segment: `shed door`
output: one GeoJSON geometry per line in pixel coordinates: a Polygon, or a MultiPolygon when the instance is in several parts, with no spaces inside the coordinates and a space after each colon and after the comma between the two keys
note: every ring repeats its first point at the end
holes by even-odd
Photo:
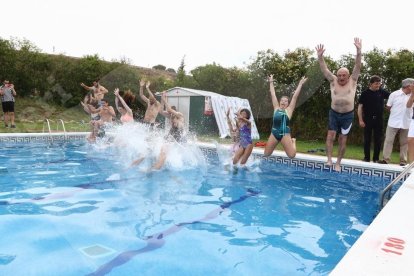
{"type": "Polygon", "coordinates": [[[179,97],[175,96],[168,96],[168,102],[170,106],[176,106],[178,111],[182,113],[184,115],[186,130],[188,130],[189,120],[190,101],[190,97],[188,96],[183,96],[179,97]]]}

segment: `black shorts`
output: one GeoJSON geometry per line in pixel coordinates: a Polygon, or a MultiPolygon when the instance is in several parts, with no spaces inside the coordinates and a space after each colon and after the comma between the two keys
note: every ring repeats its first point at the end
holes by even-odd
{"type": "Polygon", "coordinates": [[[14,102],[12,101],[8,101],[6,102],[2,102],[2,106],[3,112],[14,112],[14,102]]]}
{"type": "Polygon", "coordinates": [[[329,115],[329,123],[328,128],[329,130],[333,130],[343,135],[347,135],[351,129],[354,116],[354,112],[353,110],[349,112],[343,113],[339,113],[331,109],[330,108],[329,115]]]}

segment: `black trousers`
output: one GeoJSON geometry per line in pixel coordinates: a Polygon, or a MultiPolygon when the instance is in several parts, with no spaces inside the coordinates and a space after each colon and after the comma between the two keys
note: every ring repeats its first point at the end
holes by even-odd
{"type": "Polygon", "coordinates": [[[373,156],[372,161],[378,161],[381,148],[383,133],[383,117],[370,116],[372,117],[364,117],[365,126],[364,131],[364,159],[367,161],[371,161],[370,157],[371,139],[373,133],[373,141],[374,145],[373,156]]]}

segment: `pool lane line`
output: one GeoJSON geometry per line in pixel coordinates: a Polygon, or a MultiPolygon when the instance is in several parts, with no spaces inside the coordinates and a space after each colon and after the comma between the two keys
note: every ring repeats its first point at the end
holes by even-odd
{"type": "Polygon", "coordinates": [[[0,205],[11,205],[28,203],[37,202],[44,202],[48,200],[68,198],[79,192],[89,189],[94,189],[92,188],[100,189],[95,186],[104,185],[111,185],[111,188],[115,186],[113,185],[118,182],[126,182],[132,180],[138,179],[142,179],[142,176],[136,176],[138,177],[125,178],[127,179],[107,180],[98,182],[88,183],[79,184],[74,186],[69,186],[76,189],[69,191],[51,194],[44,196],[34,197],[34,198],[18,200],[14,201],[0,200],[0,205]]]}
{"type": "Polygon", "coordinates": [[[187,222],[182,222],[174,225],[167,229],[163,231],[147,237],[144,239],[147,241],[147,245],[141,249],[126,251],[119,254],[112,260],[102,265],[94,272],[86,275],[90,276],[94,276],[105,275],[111,272],[115,268],[124,264],[128,262],[137,255],[141,254],[155,250],[164,246],[165,242],[164,238],[181,230],[186,225],[196,224],[211,220],[219,216],[224,210],[229,208],[232,205],[243,201],[250,197],[258,195],[261,191],[256,191],[250,188],[249,187],[246,194],[242,196],[235,200],[223,203],[217,208],[208,213],[200,219],[195,220],[187,222]]]}
{"type": "Polygon", "coordinates": [[[78,159],[69,158],[67,159],[61,159],[43,162],[38,162],[33,164],[23,165],[11,167],[4,167],[2,172],[1,169],[0,172],[8,173],[9,171],[7,170],[15,170],[29,168],[38,168],[39,166],[43,167],[52,164],[56,164],[68,162],[77,162],[81,163],[86,161],[97,160],[102,160],[106,161],[108,160],[104,158],[92,157],[86,157],[88,158],[78,159]]]}

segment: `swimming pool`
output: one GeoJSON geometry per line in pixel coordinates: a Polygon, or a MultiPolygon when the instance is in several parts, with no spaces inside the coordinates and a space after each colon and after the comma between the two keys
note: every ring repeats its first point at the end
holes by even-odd
{"type": "Polygon", "coordinates": [[[167,170],[150,174],[139,170],[125,170],[125,165],[112,148],[96,148],[79,141],[67,142],[16,144],[3,143],[0,152],[0,222],[0,275],[166,275],[291,275],[328,274],[371,222],[377,211],[378,193],[386,183],[380,178],[341,174],[294,167],[263,161],[248,170],[239,170],[237,174],[225,170],[215,156],[209,155],[207,166],[167,170]]]}

